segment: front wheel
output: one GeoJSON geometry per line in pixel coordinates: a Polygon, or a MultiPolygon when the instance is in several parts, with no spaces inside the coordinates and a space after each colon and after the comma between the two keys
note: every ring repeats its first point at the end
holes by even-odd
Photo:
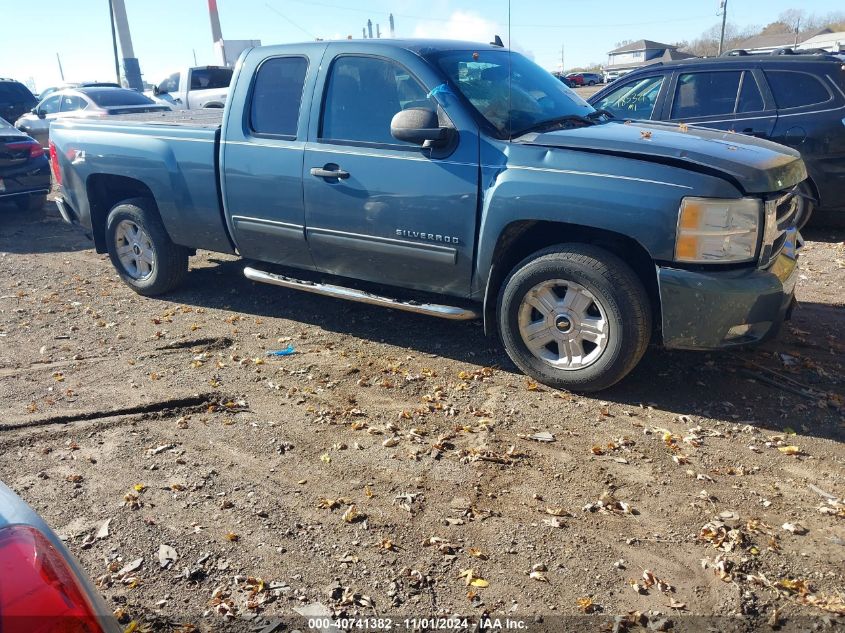
{"type": "Polygon", "coordinates": [[[517,366],[534,379],[554,388],[584,392],[594,392],[610,387],[628,374],[640,360],[649,342],[651,330],[651,309],[647,294],[638,277],[621,259],[604,249],[584,244],[562,244],[538,252],[521,262],[510,275],[501,289],[497,309],[498,324],[506,351],[517,366]]]}
{"type": "Polygon", "coordinates": [[[112,208],[108,216],[106,226],[106,242],[110,258],[121,279],[137,293],[146,296],[154,296],[166,293],[179,285],[188,272],[188,250],[172,242],[163,225],[153,202],[142,197],[122,201],[112,208]]]}

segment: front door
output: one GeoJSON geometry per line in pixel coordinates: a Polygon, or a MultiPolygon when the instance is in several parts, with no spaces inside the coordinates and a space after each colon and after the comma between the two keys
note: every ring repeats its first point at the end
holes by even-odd
{"type": "MultiPolygon", "coordinates": [[[[400,110],[412,107],[439,108],[429,92],[408,68],[394,60],[368,55],[339,54],[330,47],[325,58],[331,61],[318,83],[324,87],[317,125],[312,126],[303,166],[304,193],[308,244],[318,270],[357,279],[455,295],[467,295],[471,278],[478,197],[478,136],[476,130],[461,129],[455,148],[446,155],[392,138],[390,131],[391,118],[400,110]]],[[[442,125],[448,122],[445,111],[439,110],[442,125]]]]}
{"type": "Polygon", "coordinates": [[[754,73],[748,70],[711,70],[694,72],[679,72],[675,80],[672,101],[665,107],[670,110],[669,120],[710,128],[722,129],[762,138],[769,138],[776,122],[776,112],[773,105],[768,108],[754,73]]]}

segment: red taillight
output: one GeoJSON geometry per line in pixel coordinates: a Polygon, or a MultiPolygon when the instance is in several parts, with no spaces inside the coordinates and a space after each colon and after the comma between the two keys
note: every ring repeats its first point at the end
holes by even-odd
{"type": "Polygon", "coordinates": [[[29,526],[17,525],[0,530],[0,630],[4,633],[51,633],[59,630],[65,633],[104,633],[97,616],[81,585],[63,557],[38,530],[29,526]]]}
{"type": "Polygon", "coordinates": [[[54,143],[51,140],[49,143],[49,152],[51,167],[53,174],[55,180],[58,185],[62,185],[62,178],[59,164],[57,151],[54,143]]]}
{"type": "Polygon", "coordinates": [[[43,147],[35,141],[27,141],[23,142],[7,143],[4,145],[8,151],[29,151],[29,158],[37,158],[44,155],[43,147]]]}

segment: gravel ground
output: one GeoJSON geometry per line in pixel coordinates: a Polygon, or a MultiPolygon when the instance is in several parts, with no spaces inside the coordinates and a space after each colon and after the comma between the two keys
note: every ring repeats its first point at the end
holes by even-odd
{"type": "Polygon", "coordinates": [[[184,288],[163,299],[142,299],[120,283],[105,256],[94,254],[87,239],[51,212],[43,222],[2,207],[0,230],[0,475],[60,533],[129,630],[275,630],[307,624],[292,617],[309,604],[314,613],[387,618],[404,629],[406,618],[453,615],[507,617],[530,628],[601,630],[754,630],[780,624],[787,630],[840,628],[845,610],[845,434],[843,402],[845,233],[810,229],[798,292],[801,305],[777,339],[758,349],[722,354],[667,352],[653,347],[628,380],[593,398],[539,388],[520,374],[478,324],[452,323],[250,283],[234,258],[201,251],[184,288]],[[291,356],[267,356],[290,345],[291,356]]]}

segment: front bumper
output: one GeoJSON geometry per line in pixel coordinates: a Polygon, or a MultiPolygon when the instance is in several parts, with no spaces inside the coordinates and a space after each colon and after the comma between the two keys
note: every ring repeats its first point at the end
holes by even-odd
{"type": "Polygon", "coordinates": [[[783,321],[788,318],[795,302],[794,293],[798,273],[797,256],[793,249],[785,249],[767,269],[698,272],[658,266],[657,272],[662,311],[662,332],[664,346],[668,348],[698,350],[719,349],[759,342],[776,334],[783,321]]]}

